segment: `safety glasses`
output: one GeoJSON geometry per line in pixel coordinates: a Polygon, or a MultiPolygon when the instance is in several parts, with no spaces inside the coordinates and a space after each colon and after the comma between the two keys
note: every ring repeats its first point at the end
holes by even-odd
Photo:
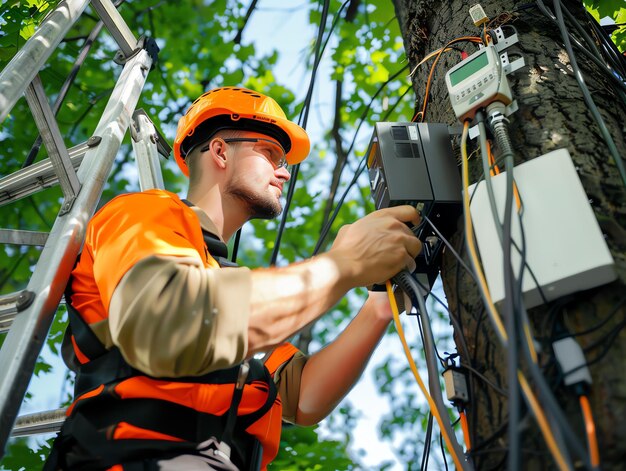
{"type": "MultiPolygon", "coordinates": [[[[273,165],[274,169],[283,168],[287,168],[288,164],[286,158],[286,153],[283,147],[277,142],[269,139],[261,138],[246,138],[243,137],[239,138],[223,138],[222,140],[227,143],[249,142],[254,143],[253,150],[264,157],[273,165]]],[[[205,152],[209,150],[209,146],[207,145],[201,149],[201,152],[205,152]]]]}

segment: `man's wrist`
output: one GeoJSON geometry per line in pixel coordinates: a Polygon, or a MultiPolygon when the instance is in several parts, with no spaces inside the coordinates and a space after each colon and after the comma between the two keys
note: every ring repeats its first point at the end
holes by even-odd
{"type": "Polygon", "coordinates": [[[354,264],[354,261],[344,256],[340,251],[332,250],[315,257],[328,273],[335,277],[335,284],[345,293],[351,289],[359,286],[359,282],[357,278],[358,272],[354,264]]]}

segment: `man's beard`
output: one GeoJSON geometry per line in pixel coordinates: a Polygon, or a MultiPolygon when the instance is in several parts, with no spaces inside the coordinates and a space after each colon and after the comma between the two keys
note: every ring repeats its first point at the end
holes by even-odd
{"type": "Polygon", "coordinates": [[[226,193],[239,200],[246,203],[250,217],[249,219],[271,219],[275,218],[281,214],[283,208],[279,201],[268,195],[263,196],[254,193],[250,190],[245,188],[231,186],[226,189],[226,193]]]}

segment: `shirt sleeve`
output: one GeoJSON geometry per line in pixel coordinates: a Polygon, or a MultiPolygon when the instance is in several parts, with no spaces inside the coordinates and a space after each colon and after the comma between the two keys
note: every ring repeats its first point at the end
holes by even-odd
{"type": "Polygon", "coordinates": [[[247,338],[250,298],[250,270],[245,268],[206,269],[194,259],[178,257],[153,256],[142,260],[133,266],[115,289],[109,309],[109,325],[113,342],[117,346],[128,363],[152,376],[161,377],[176,377],[201,375],[219,369],[227,368],[242,361],[247,355],[247,338]]]}
{"type": "Polygon", "coordinates": [[[278,368],[274,375],[274,379],[282,402],[282,417],[284,421],[295,424],[299,398],[302,371],[309,357],[299,350],[293,357],[278,368]]]}
{"type": "Polygon", "coordinates": [[[208,269],[204,242],[197,216],[181,202],[165,192],[148,192],[116,198],[94,217],[87,234],[86,249],[90,250],[93,258],[93,273],[108,319],[112,340],[129,364],[150,375],[160,377],[176,377],[202,374],[236,364],[245,358],[247,351],[247,335],[250,306],[250,271],[246,268],[208,269]]]}

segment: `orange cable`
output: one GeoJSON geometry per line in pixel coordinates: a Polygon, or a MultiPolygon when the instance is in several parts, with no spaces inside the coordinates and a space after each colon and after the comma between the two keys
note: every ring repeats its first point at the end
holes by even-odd
{"type": "Polygon", "coordinates": [[[591,464],[593,468],[598,468],[600,465],[600,460],[599,451],[596,433],[596,428],[588,398],[586,395],[581,395],[579,399],[585,423],[585,427],[589,451],[591,460],[591,464]]]}
{"type": "Polygon", "coordinates": [[[436,56],[431,68],[427,81],[423,104],[420,112],[419,112],[413,117],[415,122],[417,120],[417,116],[420,115],[420,122],[423,122],[426,110],[433,76],[436,65],[444,52],[451,50],[449,46],[458,42],[467,41],[478,43],[482,43],[482,41],[479,37],[471,36],[463,36],[450,41],[443,47],[427,56],[419,65],[436,54],[436,56]]]}
{"type": "Polygon", "coordinates": [[[460,411],[460,422],[466,445],[467,451],[471,451],[471,442],[467,417],[464,411],[460,411]]]}
{"type": "Polygon", "coordinates": [[[537,423],[543,435],[549,450],[556,462],[558,467],[561,471],[569,471],[569,467],[566,462],[562,453],[560,450],[552,433],[546,416],[539,403],[533,393],[531,388],[522,372],[518,368],[518,380],[523,393],[527,400],[529,406],[533,412],[537,421],[537,423]]]}

